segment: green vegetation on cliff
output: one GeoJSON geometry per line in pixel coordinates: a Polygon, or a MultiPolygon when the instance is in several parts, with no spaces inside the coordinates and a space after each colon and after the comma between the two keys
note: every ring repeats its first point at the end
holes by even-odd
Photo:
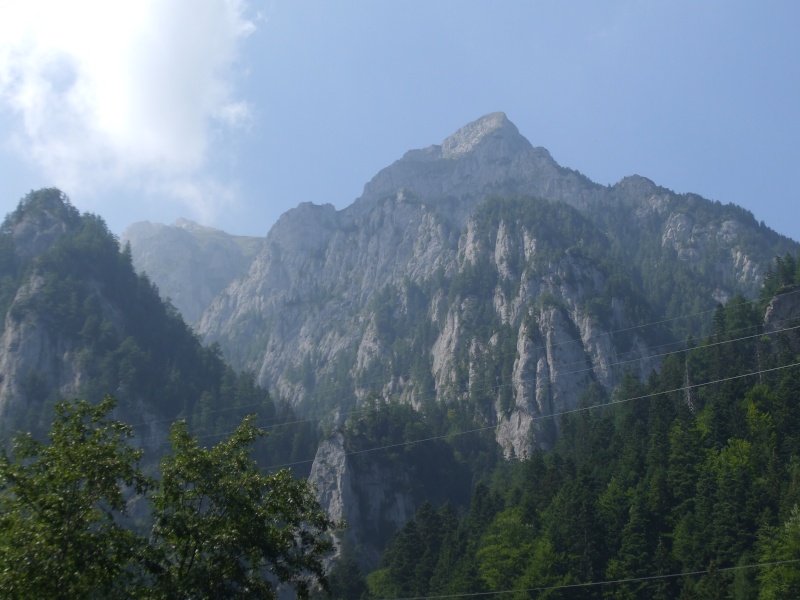
{"type": "MultiPolygon", "coordinates": [[[[457,514],[447,503],[437,509],[427,504],[389,541],[378,569],[367,577],[370,597],[455,596],[503,591],[515,597],[581,598],[796,598],[800,583],[800,370],[798,366],[797,319],[777,324],[779,331],[765,336],[761,310],[741,297],[735,297],[714,313],[711,337],[666,358],[660,371],[643,384],[631,376],[625,379],[613,398],[614,405],[561,416],[561,437],[552,452],[537,452],[528,460],[504,463],[474,489],[469,510],[457,514]]],[[[793,258],[778,259],[764,290],[791,292],[800,281],[793,258]]]]}

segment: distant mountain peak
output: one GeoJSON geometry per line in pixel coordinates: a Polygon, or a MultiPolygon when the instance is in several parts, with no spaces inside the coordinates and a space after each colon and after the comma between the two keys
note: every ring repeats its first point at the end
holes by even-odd
{"type": "Polygon", "coordinates": [[[222,231],[215,228],[200,224],[192,220],[181,217],[173,222],[173,227],[184,230],[188,232],[203,233],[219,233],[222,231]]]}
{"type": "Polygon", "coordinates": [[[444,140],[441,145],[442,153],[442,158],[456,158],[472,151],[487,135],[499,130],[505,130],[510,134],[516,136],[520,135],[515,125],[511,123],[503,112],[495,112],[484,116],[466,125],[444,140]]]}

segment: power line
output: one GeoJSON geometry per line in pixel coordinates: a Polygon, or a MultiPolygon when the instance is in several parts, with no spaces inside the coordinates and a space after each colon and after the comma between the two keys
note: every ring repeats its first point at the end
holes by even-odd
{"type": "Polygon", "coordinates": [[[800,563],[800,558],[786,560],[718,568],[711,568],[703,570],[681,573],[675,573],[619,579],[535,587],[483,592],[407,597],[400,598],[394,600],[443,600],[451,598],[477,597],[526,592],[540,592],[623,584],[706,575],[718,572],[726,572],[792,564],[800,563]]]}
{"type": "MultiPolygon", "coordinates": [[[[684,350],[690,352],[694,350],[705,349],[762,337],[768,335],[775,335],[800,328],[799,325],[778,330],[709,343],[693,348],[688,348],[684,350]]],[[[265,417],[266,422],[260,427],[267,429],[305,423],[320,423],[324,417],[313,417],[269,425],[268,422],[278,420],[281,416],[265,417]]],[[[666,352],[661,354],[642,356],[638,358],[607,364],[606,368],[612,368],[636,362],[667,356],[675,352],[666,352]]],[[[250,405],[242,405],[213,411],[194,413],[193,417],[236,410],[241,410],[255,406],[263,406],[263,402],[250,405]]],[[[495,392],[506,386],[511,386],[512,382],[506,382],[481,388],[471,388],[478,392],[495,392]]],[[[345,417],[361,414],[365,414],[378,408],[358,408],[342,413],[345,417]]],[[[562,377],[595,370],[594,366],[558,373],[562,377]]],[[[233,431],[204,434],[196,437],[200,439],[224,435],[229,435],[233,431]]],[[[175,420],[173,419],[160,419],[135,425],[134,427],[175,420]]],[[[421,399],[424,400],[434,400],[439,396],[438,392],[431,395],[421,399]]],[[[521,380],[523,384],[533,383],[535,379],[521,380]]],[[[582,363],[586,365],[585,361],[566,363],[566,366],[582,363]]],[[[741,331],[754,328],[752,326],[732,331],[741,331]]],[[[777,322],[791,321],[794,319],[785,319],[777,322]]],[[[656,346],[644,349],[648,350],[656,346]]]]}
{"type": "MultiPolygon", "coordinates": [[[[607,407],[686,390],[711,385],[799,366],[800,362],[787,365],[766,369],[706,382],[676,388],[613,401],[603,404],[576,408],[547,415],[541,415],[530,418],[533,422],[607,407]]],[[[370,452],[401,447],[425,442],[451,438],[466,434],[495,429],[496,424],[458,432],[453,432],[421,439],[353,451],[345,452],[343,456],[348,456],[370,452]]],[[[263,468],[270,470],[310,463],[314,461],[314,457],[312,459],[268,466],[263,468]]]]}

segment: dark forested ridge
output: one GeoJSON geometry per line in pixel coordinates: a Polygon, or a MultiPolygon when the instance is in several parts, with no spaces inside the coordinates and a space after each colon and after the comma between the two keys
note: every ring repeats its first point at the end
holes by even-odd
{"type": "MultiPolygon", "coordinates": [[[[134,425],[134,432],[147,449],[165,443],[169,423],[178,418],[187,419],[194,433],[211,443],[233,430],[246,414],[257,413],[265,426],[295,420],[290,409],[275,404],[267,391],[257,385],[252,374],[238,374],[224,361],[217,346],[204,347],[176,310],[159,296],[158,290],[146,275],[134,273],[129,247],[122,248],[99,216],[79,213],[60,190],[47,189],[29,193],[0,226],[0,313],[3,317],[0,394],[1,429],[7,434],[19,430],[41,431],[51,420],[53,403],[65,397],[80,397],[96,403],[107,394],[114,394],[118,400],[117,412],[134,425]]],[[[269,454],[269,462],[291,462],[297,452],[305,455],[316,447],[316,430],[305,423],[278,429],[267,443],[287,449],[279,455],[269,454]]]]}
{"type": "Polygon", "coordinates": [[[295,462],[316,448],[317,428],[296,419],[288,405],[277,405],[250,373],[236,373],[223,359],[217,346],[205,347],[147,277],[134,273],[129,246],[122,249],[99,216],[79,213],[60,190],[48,189],[29,193],[0,227],[0,309],[4,317],[0,341],[0,594],[5,598],[271,598],[279,585],[305,598],[310,587],[324,584],[324,560],[332,547],[327,531],[340,525],[327,517],[309,485],[286,469],[265,471],[264,466],[295,462]]]}
{"type": "MultiPolygon", "coordinates": [[[[561,437],[552,452],[537,452],[527,460],[502,463],[474,489],[468,509],[424,503],[413,518],[391,538],[381,558],[379,568],[341,591],[342,597],[353,597],[354,589],[366,597],[452,597],[499,592],[519,598],[796,598],[800,592],[800,365],[797,329],[800,325],[800,275],[795,258],[787,254],[770,267],[759,299],[751,302],[738,295],[714,311],[710,336],[666,357],[660,370],[644,382],[629,376],[615,392],[610,405],[561,415],[561,437]]],[[[354,569],[345,559],[341,569],[354,569]]]]}

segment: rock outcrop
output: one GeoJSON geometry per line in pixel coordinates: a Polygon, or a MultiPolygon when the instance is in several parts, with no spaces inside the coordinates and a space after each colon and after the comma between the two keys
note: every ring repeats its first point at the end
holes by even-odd
{"type": "Polygon", "coordinates": [[[791,289],[785,289],[771,300],[765,312],[764,323],[764,330],[769,336],[775,349],[779,350],[783,341],[795,354],[800,352],[800,333],[797,328],[800,323],[800,288],[795,287],[791,289]]]}
{"type": "MultiPolygon", "coordinates": [[[[438,145],[412,151],[373,177],[356,203],[338,212],[333,206],[306,203],[285,214],[271,230],[248,270],[213,299],[197,325],[205,340],[218,342],[236,366],[257,372],[258,379],[301,410],[322,403],[331,407],[352,404],[371,390],[400,396],[411,402],[420,401],[421,388],[407,372],[386,377],[396,366],[398,338],[414,348],[417,343],[398,323],[414,326],[407,311],[376,307],[381,289],[404,298],[413,287],[424,291],[413,318],[435,333],[421,349],[438,394],[455,387],[455,378],[475,336],[475,315],[480,313],[488,328],[510,327],[518,347],[525,349],[527,336],[534,335],[546,355],[535,369],[522,358],[516,373],[537,373],[538,400],[525,400],[522,376],[515,388],[517,412],[487,416],[498,421],[498,438],[518,456],[537,444],[526,433],[545,406],[545,388],[555,413],[575,407],[580,390],[593,381],[609,393],[626,367],[644,375],[658,363],[648,358],[653,342],[642,332],[614,336],[614,329],[629,326],[633,314],[662,309],[641,290],[638,300],[610,292],[609,272],[599,264],[625,259],[625,237],[658,241],[656,259],[682,265],[688,278],[714,277],[704,302],[708,304],[737,292],[752,293],[775,247],[792,245],[772,232],[760,232],[762,242],[753,245],[755,221],[742,209],[723,207],[692,195],[680,196],[642,177],[628,177],[612,187],[599,186],[577,172],[559,166],[545,149],[533,147],[503,113],[493,113],[469,124],[438,145]],[[548,218],[575,220],[573,229],[539,219],[537,232],[519,225],[519,217],[537,220],[536,211],[548,212],[547,206],[530,201],[507,221],[493,221],[479,208],[494,196],[549,199],[575,208],[548,218]],[[478,295],[454,293],[455,280],[487,276],[478,295]],[[548,311],[531,306],[545,297],[558,305],[548,311]],[[559,230],[562,240],[554,246],[547,228],[559,230]],[[491,298],[491,319],[483,306],[483,298],[491,298]],[[536,327],[523,328],[524,319],[537,321],[536,327]],[[336,397],[325,396],[325,389],[336,389],[336,397]],[[583,364],[578,374],[567,364],[583,364]],[[602,296],[604,317],[596,309],[602,296]],[[614,239],[624,250],[611,250],[614,239]]],[[[645,290],[657,270],[630,251],[631,266],[645,290]]],[[[473,352],[488,349],[490,335],[473,352]]]]}
{"type": "Polygon", "coordinates": [[[344,545],[357,556],[362,565],[374,569],[386,540],[386,533],[402,526],[415,512],[418,505],[410,492],[411,486],[406,472],[379,466],[376,462],[365,460],[358,456],[350,456],[346,453],[344,437],[340,431],[320,443],[308,481],[315,487],[321,504],[333,519],[345,522],[349,527],[336,535],[337,551],[344,545]]]}

